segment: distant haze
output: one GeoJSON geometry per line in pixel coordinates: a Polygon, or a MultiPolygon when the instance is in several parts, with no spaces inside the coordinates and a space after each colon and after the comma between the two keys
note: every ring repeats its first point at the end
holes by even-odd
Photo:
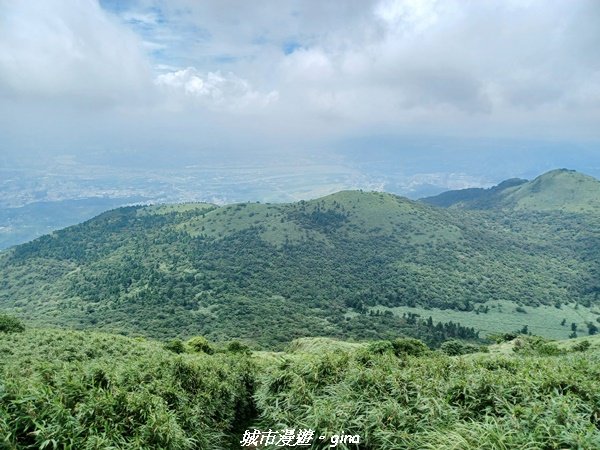
{"type": "Polygon", "coordinates": [[[358,0],[339,2],[303,1],[255,1],[251,2],[160,0],[36,0],[24,2],[0,0],[0,169],[63,167],[53,174],[71,174],[75,163],[83,179],[96,176],[96,166],[118,170],[174,170],[181,182],[184,167],[258,165],[269,169],[269,176],[310,173],[331,171],[325,191],[341,187],[376,187],[414,196],[431,184],[435,190],[471,185],[488,185],[513,176],[532,176],[553,168],[566,166],[600,176],[600,29],[600,3],[593,0],[558,1],[358,0]],[[341,166],[345,182],[335,175],[341,166]],[[283,160],[286,170],[277,171],[283,160]]]}

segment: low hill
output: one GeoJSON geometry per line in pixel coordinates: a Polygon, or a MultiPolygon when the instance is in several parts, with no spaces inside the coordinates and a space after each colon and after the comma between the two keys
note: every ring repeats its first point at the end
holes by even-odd
{"type": "MultiPolygon", "coordinates": [[[[349,337],[384,336],[402,329],[416,334],[417,324],[392,315],[375,319],[366,315],[368,302],[386,301],[386,295],[393,302],[424,289],[433,273],[417,278],[420,267],[439,247],[441,253],[451,253],[451,248],[469,245],[463,225],[444,212],[389,194],[347,191],[312,201],[278,205],[240,204],[221,207],[204,204],[131,207],[110,211],[78,226],[68,228],[5,252],[0,259],[0,306],[44,324],[91,327],[127,333],[164,337],[180,335],[206,334],[216,340],[237,337],[268,345],[285,342],[307,335],[349,337]],[[412,256],[422,248],[421,263],[412,256]]],[[[436,271],[442,274],[448,262],[440,259],[436,271]]]]}
{"type": "Polygon", "coordinates": [[[506,191],[504,203],[517,210],[579,212],[583,213],[588,212],[597,213],[600,209],[600,182],[594,178],[571,170],[562,169],[547,173],[511,191],[506,191]]]}

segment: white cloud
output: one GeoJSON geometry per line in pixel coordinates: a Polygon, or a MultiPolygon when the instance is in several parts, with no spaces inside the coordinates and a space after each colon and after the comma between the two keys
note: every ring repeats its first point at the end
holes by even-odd
{"type": "MultiPolygon", "coordinates": [[[[296,112],[301,104],[308,111],[322,109],[352,129],[358,125],[366,129],[417,130],[428,133],[470,133],[474,130],[495,135],[518,135],[528,127],[531,133],[555,135],[560,133],[574,137],[582,131],[578,121],[600,120],[598,81],[600,54],[600,8],[592,1],[572,2],[467,2],[460,0],[382,0],[351,29],[335,22],[313,42],[284,57],[281,63],[280,91],[282,98],[293,98],[296,112]]],[[[599,134],[589,129],[588,134],[599,134]]]]}
{"type": "Polygon", "coordinates": [[[60,136],[61,127],[68,134],[75,122],[103,136],[118,127],[128,147],[142,146],[160,136],[163,147],[176,147],[185,138],[195,144],[211,133],[211,149],[234,135],[242,149],[246,143],[272,139],[271,147],[301,147],[356,135],[442,135],[508,137],[600,138],[600,7],[596,0],[563,1],[365,0],[326,2],[316,0],[239,2],[179,0],[134,0],[119,2],[116,10],[104,10],[94,0],[0,0],[0,100],[12,100],[12,104],[0,103],[1,134],[13,133],[15,142],[30,140],[29,130],[48,121],[47,129],[60,136]],[[96,123],[99,103],[118,107],[115,114],[96,123]],[[56,105],[75,105],[77,114],[56,114],[56,105]]]}
{"type": "Polygon", "coordinates": [[[168,103],[177,108],[186,106],[180,102],[190,100],[195,104],[221,110],[239,111],[251,108],[259,108],[264,107],[278,100],[278,93],[274,91],[264,94],[254,90],[248,81],[237,76],[231,72],[223,73],[219,71],[202,74],[192,66],[185,69],[168,72],[157,76],[155,80],[156,85],[164,90],[168,97],[168,103]]]}
{"type": "Polygon", "coordinates": [[[120,104],[133,100],[138,101],[148,94],[147,88],[150,83],[150,67],[142,50],[139,38],[99,7],[97,1],[87,0],[62,1],[57,0],[29,1],[25,2],[6,0],[0,2],[0,95],[16,98],[47,99],[77,103],[110,104],[120,104]]]}

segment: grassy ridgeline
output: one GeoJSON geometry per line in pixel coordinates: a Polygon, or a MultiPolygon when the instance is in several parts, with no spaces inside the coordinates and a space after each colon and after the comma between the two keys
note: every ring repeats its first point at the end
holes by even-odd
{"type": "Polygon", "coordinates": [[[251,356],[244,352],[193,353],[189,344],[184,354],[171,353],[160,343],[98,333],[51,330],[29,330],[20,333],[0,334],[0,440],[6,448],[138,449],[145,448],[178,449],[235,449],[244,429],[255,426],[261,429],[312,428],[320,435],[360,434],[361,447],[340,444],[337,448],[383,449],[527,449],[600,448],[600,339],[592,340],[588,349],[577,340],[557,345],[526,337],[491,348],[491,352],[451,357],[404,340],[411,345],[347,344],[325,339],[303,339],[293,344],[286,353],[256,352],[251,356]]]}

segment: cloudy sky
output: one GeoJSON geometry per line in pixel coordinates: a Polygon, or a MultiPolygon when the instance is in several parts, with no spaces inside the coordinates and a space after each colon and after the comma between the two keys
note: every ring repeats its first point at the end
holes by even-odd
{"type": "Polygon", "coordinates": [[[530,142],[536,147],[598,149],[600,127],[600,2],[593,0],[507,0],[501,1],[437,0],[255,1],[149,0],[0,0],[0,151],[6,155],[109,152],[160,153],[176,158],[179,153],[249,154],[260,151],[273,152],[333,151],[345,145],[367,156],[384,136],[387,147],[401,155],[405,141],[435,142],[438,149],[448,139],[456,150],[458,142],[510,142],[526,150],[530,142]]]}

